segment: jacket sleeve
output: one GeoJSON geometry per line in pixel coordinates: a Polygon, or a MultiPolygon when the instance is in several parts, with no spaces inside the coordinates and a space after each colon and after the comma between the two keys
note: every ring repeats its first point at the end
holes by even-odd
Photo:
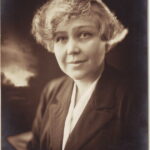
{"type": "MultiPolygon", "coordinates": [[[[45,118],[47,117],[46,111],[49,107],[50,104],[53,103],[54,97],[58,94],[59,90],[60,89],[62,84],[66,81],[66,77],[62,77],[60,78],[59,78],[49,82],[45,87],[41,95],[39,104],[35,118],[33,124],[32,130],[33,136],[32,140],[28,143],[27,149],[30,150],[46,150],[46,148],[44,148],[46,145],[45,141],[46,142],[43,138],[44,138],[44,132],[43,131],[45,127],[45,123],[46,124],[48,123],[45,121],[49,120],[45,118]]],[[[51,150],[51,142],[49,138],[48,140],[49,150],[51,150]]]]}
{"type": "Polygon", "coordinates": [[[142,115],[144,110],[143,109],[142,103],[145,103],[145,100],[140,96],[139,95],[141,94],[135,93],[134,97],[131,99],[129,99],[134,101],[131,104],[131,108],[127,116],[126,121],[126,126],[125,133],[126,131],[126,136],[125,136],[131,148],[128,150],[142,150],[147,149],[146,147],[147,143],[146,139],[148,139],[146,130],[147,126],[147,122],[146,121],[145,116],[142,115]]]}
{"type": "Polygon", "coordinates": [[[44,89],[41,95],[39,104],[37,110],[35,118],[33,123],[32,132],[33,136],[32,140],[28,143],[27,148],[29,150],[41,150],[41,137],[40,139],[41,135],[42,125],[44,113],[45,113],[46,107],[50,100],[50,96],[52,93],[52,91],[51,84],[48,84],[44,89]]]}
{"type": "Polygon", "coordinates": [[[147,126],[145,116],[141,115],[143,114],[143,109],[142,107],[143,103],[146,103],[144,99],[141,97],[142,93],[138,93],[135,89],[134,86],[129,86],[126,93],[124,96],[124,99],[123,108],[122,108],[124,116],[122,118],[122,133],[123,133],[122,137],[122,141],[120,149],[123,150],[144,150],[144,149],[146,150],[147,143],[146,139],[148,139],[146,130],[147,126]]]}

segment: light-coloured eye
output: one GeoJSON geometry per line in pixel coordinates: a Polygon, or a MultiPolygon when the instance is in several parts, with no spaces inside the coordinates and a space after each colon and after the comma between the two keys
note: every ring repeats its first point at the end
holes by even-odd
{"type": "Polygon", "coordinates": [[[56,38],[55,36],[55,40],[56,44],[58,42],[63,42],[67,41],[67,37],[65,36],[57,36],[56,38]]]}
{"type": "Polygon", "coordinates": [[[91,37],[93,35],[89,32],[83,32],[79,35],[80,39],[87,39],[91,37]]]}

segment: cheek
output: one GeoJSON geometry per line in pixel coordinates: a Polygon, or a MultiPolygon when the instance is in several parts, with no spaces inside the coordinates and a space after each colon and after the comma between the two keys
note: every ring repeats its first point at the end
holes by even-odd
{"type": "Polygon", "coordinates": [[[105,57],[105,48],[103,46],[99,48],[97,53],[97,57],[98,55],[100,59],[101,58],[105,57]]]}
{"type": "Polygon", "coordinates": [[[99,66],[104,60],[105,58],[105,49],[103,47],[99,47],[101,48],[99,49],[96,56],[94,57],[96,57],[95,59],[97,62],[99,66]]]}
{"type": "Polygon", "coordinates": [[[60,67],[62,68],[63,64],[64,66],[65,59],[65,55],[62,50],[63,49],[61,49],[58,47],[54,47],[54,53],[57,61],[60,67]]]}
{"type": "Polygon", "coordinates": [[[105,56],[105,47],[104,43],[99,44],[101,43],[98,41],[94,41],[96,42],[91,43],[90,42],[87,46],[88,51],[87,52],[88,56],[90,57],[92,61],[97,61],[95,62],[99,61],[97,62],[101,61],[101,58],[102,60],[105,56]]]}

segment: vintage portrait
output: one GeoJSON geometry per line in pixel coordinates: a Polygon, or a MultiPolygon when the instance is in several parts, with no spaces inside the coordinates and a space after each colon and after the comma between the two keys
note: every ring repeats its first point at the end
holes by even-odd
{"type": "Polygon", "coordinates": [[[2,150],[148,150],[148,57],[147,8],[147,0],[61,0],[2,0],[2,39],[1,45],[2,49],[1,80],[2,93],[1,98],[1,108],[2,150]]]}

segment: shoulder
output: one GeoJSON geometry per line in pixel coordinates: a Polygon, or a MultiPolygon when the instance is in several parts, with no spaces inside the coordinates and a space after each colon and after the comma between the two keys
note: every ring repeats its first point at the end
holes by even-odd
{"type": "Polygon", "coordinates": [[[125,80],[129,78],[129,76],[127,75],[128,74],[112,66],[108,65],[106,65],[106,73],[107,75],[115,80],[125,80]]]}
{"type": "Polygon", "coordinates": [[[104,71],[105,80],[115,88],[126,88],[131,87],[132,83],[131,79],[130,78],[129,74],[126,73],[119,70],[112,66],[108,65],[106,65],[106,67],[104,71]]]}
{"type": "Polygon", "coordinates": [[[128,105],[128,107],[125,108],[129,108],[129,104],[130,106],[132,102],[133,103],[134,103],[135,91],[134,85],[129,74],[123,72],[111,66],[108,66],[105,73],[106,78],[105,76],[106,92],[107,90],[109,94],[115,97],[116,102],[120,103],[120,104],[122,103],[124,105],[128,105]]]}
{"type": "Polygon", "coordinates": [[[128,123],[129,119],[131,122],[131,115],[135,114],[136,112],[135,90],[133,82],[130,77],[129,74],[127,74],[116,69],[112,67],[110,68],[111,70],[109,76],[111,79],[113,84],[114,84],[113,87],[116,104],[117,107],[119,111],[119,116],[122,116],[122,120],[126,120],[124,122],[128,123]],[[111,74],[111,77],[110,76],[111,74]]]}
{"type": "Polygon", "coordinates": [[[48,82],[41,93],[40,99],[39,102],[38,109],[43,115],[48,105],[52,103],[55,103],[56,97],[57,95],[63,91],[64,92],[67,87],[73,82],[72,79],[66,76],[62,76],[64,77],[57,78],[52,80],[48,82]]]}
{"type": "Polygon", "coordinates": [[[54,96],[54,95],[58,94],[61,89],[62,92],[62,90],[66,91],[65,90],[73,81],[72,79],[67,76],[63,76],[55,79],[53,79],[47,83],[43,90],[41,95],[42,99],[46,99],[47,100],[54,96]]]}
{"type": "Polygon", "coordinates": [[[56,89],[65,84],[69,82],[70,81],[72,80],[67,76],[63,76],[58,78],[53,79],[46,84],[45,89],[49,90],[52,89],[56,89]]]}

